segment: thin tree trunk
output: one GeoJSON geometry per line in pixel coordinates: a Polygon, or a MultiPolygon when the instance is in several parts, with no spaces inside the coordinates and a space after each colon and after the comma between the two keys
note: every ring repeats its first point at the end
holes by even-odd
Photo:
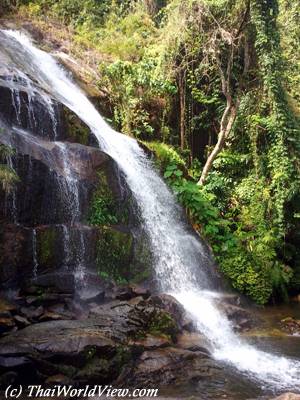
{"type": "Polygon", "coordinates": [[[183,73],[180,73],[179,78],[179,87],[180,107],[180,146],[183,151],[185,147],[185,93],[184,80],[183,73]]]}
{"type": "Polygon", "coordinates": [[[239,104],[239,97],[234,102],[232,94],[231,81],[231,76],[233,63],[234,51],[234,47],[232,43],[225,72],[222,67],[221,61],[218,54],[216,52],[216,59],[220,74],[222,87],[222,91],[226,99],[226,107],[222,116],[218,138],[217,143],[212,151],[209,156],[205,164],[200,178],[197,184],[202,185],[204,184],[209,173],[212,167],[213,163],[217,156],[221,151],[224,147],[227,138],[232,128],[235,121],[239,104]]]}
{"type": "Polygon", "coordinates": [[[232,103],[232,100],[227,100],[227,105],[222,117],[220,129],[218,136],[218,141],[214,148],[210,154],[205,164],[200,178],[197,184],[202,185],[205,183],[206,179],[215,159],[224,147],[227,138],[231,130],[236,118],[237,112],[237,106],[232,103]]]}

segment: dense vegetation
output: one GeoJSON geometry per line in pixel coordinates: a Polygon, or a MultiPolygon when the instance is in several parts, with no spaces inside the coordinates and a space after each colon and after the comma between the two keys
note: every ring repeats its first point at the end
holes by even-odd
{"type": "Polygon", "coordinates": [[[19,11],[21,15],[51,24],[51,19],[58,20],[72,31],[74,44],[77,49],[91,49],[95,55],[100,78],[97,85],[108,93],[111,109],[110,121],[120,130],[139,139],[155,153],[158,166],[184,206],[194,227],[202,233],[211,245],[221,268],[234,287],[250,296],[260,304],[277,298],[286,299],[287,294],[300,291],[300,269],[299,112],[300,74],[299,52],[300,12],[297,2],[289,0],[145,0],[128,1],[108,0],[52,0],[12,1],[6,0],[6,10],[19,11]]]}

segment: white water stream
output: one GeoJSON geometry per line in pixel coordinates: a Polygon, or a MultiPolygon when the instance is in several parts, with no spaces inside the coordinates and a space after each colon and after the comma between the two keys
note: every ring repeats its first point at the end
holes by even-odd
{"type": "Polygon", "coordinates": [[[33,72],[40,85],[79,116],[90,128],[98,140],[101,149],[109,154],[117,163],[122,171],[139,207],[142,222],[150,241],[154,258],[154,267],[162,291],[171,293],[178,299],[192,316],[198,328],[210,340],[215,358],[231,365],[262,385],[279,389],[300,389],[300,362],[261,351],[248,344],[234,333],[229,321],[216,305],[214,300],[219,294],[211,292],[213,286],[207,269],[208,259],[200,242],[188,232],[181,220],[180,211],[173,196],[163,181],[155,171],[144,153],[135,140],[116,132],[109,126],[82,92],[59,66],[53,57],[35,47],[25,35],[15,31],[5,31],[5,36],[10,37],[18,53],[18,62],[23,64],[24,72],[33,72]]]}

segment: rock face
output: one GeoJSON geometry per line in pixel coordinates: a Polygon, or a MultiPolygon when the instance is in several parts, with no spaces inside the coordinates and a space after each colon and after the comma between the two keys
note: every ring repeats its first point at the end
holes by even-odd
{"type": "MultiPolygon", "coordinates": [[[[40,293],[38,287],[32,287],[13,305],[6,302],[0,303],[0,313],[7,319],[2,325],[8,330],[17,330],[0,339],[0,386],[4,387],[13,373],[13,384],[47,383],[54,382],[60,375],[60,382],[79,385],[92,384],[115,384],[136,387],[161,387],[197,381],[203,379],[210,380],[217,379],[220,373],[220,367],[211,358],[207,349],[203,347],[203,340],[200,346],[183,345],[185,333],[177,321],[184,317],[176,313],[181,308],[175,299],[169,297],[167,309],[163,295],[159,303],[159,296],[144,298],[140,296],[123,301],[116,299],[104,304],[93,303],[85,307],[81,314],[72,308],[67,296],[49,292],[40,293]]],[[[117,289],[116,296],[121,291],[117,289]]],[[[135,297],[138,291],[136,287],[135,297]]]]}
{"type": "MultiPolygon", "coordinates": [[[[134,250],[134,240],[131,229],[135,225],[132,213],[128,207],[130,195],[114,161],[100,150],[88,127],[73,113],[47,93],[47,81],[43,87],[39,86],[30,70],[26,71],[19,67],[12,47],[5,45],[5,37],[0,32],[0,144],[14,148],[14,153],[6,157],[6,164],[16,172],[20,180],[11,193],[7,194],[0,190],[0,288],[22,287],[23,282],[41,275],[54,273],[75,274],[85,269],[94,273],[97,269],[103,276],[110,276],[121,281],[126,281],[139,276],[143,277],[144,264],[139,261],[139,251],[134,250]],[[111,212],[126,215],[118,225],[113,227],[89,225],[94,199],[97,193],[100,197],[96,207],[99,215],[111,212]],[[113,245],[116,249],[113,255],[111,249],[113,245]],[[108,209],[113,203],[113,212],[108,209]]],[[[102,217],[101,224],[107,223],[102,217]]]]}

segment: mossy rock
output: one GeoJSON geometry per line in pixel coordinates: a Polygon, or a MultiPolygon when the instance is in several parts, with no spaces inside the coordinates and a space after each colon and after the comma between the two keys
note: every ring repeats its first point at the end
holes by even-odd
{"type": "Polygon", "coordinates": [[[44,228],[37,229],[37,260],[39,266],[47,269],[52,267],[56,265],[58,261],[58,255],[60,252],[60,244],[58,243],[59,233],[56,226],[48,226],[44,228]]]}
{"type": "Polygon", "coordinates": [[[130,265],[132,261],[133,249],[133,239],[130,233],[125,233],[109,227],[103,227],[100,231],[100,237],[97,246],[97,264],[99,275],[104,278],[109,278],[114,279],[118,284],[130,282],[130,265]]]}
{"type": "Polygon", "coordinates": [[[90,141],[90,130],[87,125],[84,124],[76,115],[66,107],[63,107],[63,111],[66,127],[68,139],[73,142],[79,143],[83,145],[88,145],[90,141]]]}
{"type": "Polygon", "coordinates": [[[134,240],[134,250],[133,261],[130,266],[130,283],[139,284],[147,280],[152,277],[153,272],[152,263],[152,256],[150,250],[150,244],[148,240],[145,235],[140,234],[136,240],[134,240]]]}
{"type": "Polygon", "coordinates": [[[150,318],[148,326],[147,332],[155,336],[164,336],[173,340],[175,340],[176,335],[180,332],[179,331],[176,321],[173,318],[167,311],[155,309],[150,318]]]}
{"type": "Polygon", "coordinates": [[[117,195],[113,192],[111,183],[108,177],[109,171],[103,170],[98,171],[98,182],[96,190],[94,192],[89,214],[89,222],[93,225],[101,226],[106,225],[124,224],[128,224],[129,214],[129,204],[123,201],[121,203],[117,195]]]}
{"type": "Polygon", "coordinates": [[[125,346],[116,346],[114,354],[109,356],[110,355],[97,354],[96,351],[89,354],[86,365],[76,374],[76,380],[87,382],[103,383],[108,382],[118,377],[122,370],[122,368],[130,362],[132,358],[131,352],[129,348],[125,346]]]}

